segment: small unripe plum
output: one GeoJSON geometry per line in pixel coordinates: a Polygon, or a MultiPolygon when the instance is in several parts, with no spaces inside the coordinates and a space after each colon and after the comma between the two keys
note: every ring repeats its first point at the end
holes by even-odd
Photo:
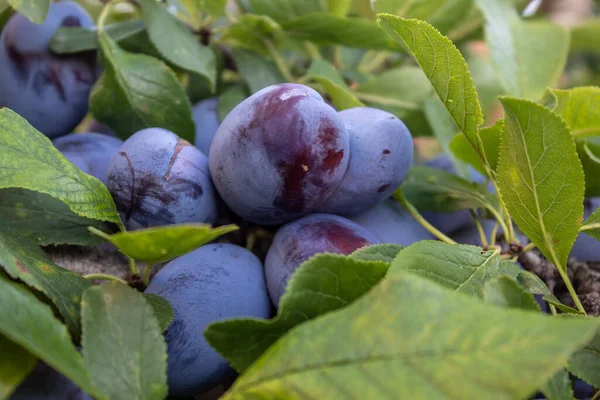
{"type": "Polygon", "coordinates": [[[52,53],[49,48],[50,39],[59,27],[75,27],[90,28],[94,26],[93,20],[82,7],[73,1],[51,2],[46,20],[39,26],[20,14],[15,14],[5,26],[0,37],[0,107],[8,107],[22,116],[39,131],[52,138],[69,133],[84,117],[88,109],[88,99],[91,88],[97,79],[98,73],[95,53],[89,52],[67,55],[60,55],[52,53]]]}
{"type": "Polygon", "coordinates": [[[350,139],[350,155],[348,168],[340,186],[330,198],[322,209],[323,211],[342,215],[355,215],[374,207],[380,201],[390,196],[400,185],[407,176],[413,160],[413,143],[411,134],[402,121],[392,114],[381,110],[364,107],[358,107],[339,112],[339,116],[346,126],[350,139]]]}
{"type": "Polygon", "coordinates": [[[355,222],[362,226],[372,233],[383,243],[392,243],[407,246],[422,240],[433,240],[436,238],[429,232],[417,221],[396,201],[392,199],[388,199],[381,202],[376,206],[365,212],[351,218],[355,222]]]}
{"type": "Polygon", "coordinates": [[[238,317],[270,318],[271,306],[267,292],[262,264],[252,253],[241,247],[230,244],[208,244],[170,262],[155,275],[145,292],[159,295],[169,301],[174,313],[174,319],[165,334],[168,352],[168,383],[171,396],[193,396],[210,389],[231,377],[233,372],[226,361],[208,344],[203,335],[206,326],[217,321],[238,317]]]}
{"type": "Polygon", "coordinates": [[[63,155],[84,172],[97,178],[105,183],[109,164],[123,143],[120,139],[96,133],[84,133],[82,134],[72,134],[61,137],[54,140],[53,144],[63,155]]]}
{"type": "Polygon", "coordinates": [[[349,148],[349,138],[345,127],[335,110],[327,104],[317,92],[307,86],[296,84],[280,84],[265,88],[246,99],[233,109],[221,124],[212,142],[209,159],[211,175],[215,185],[222,198],[237,215],[256,223],[266,225],[276,225],[317,211],[339,186],[348,166],[349,148]]]}
{"type": "Polygon", "coordinates": [[[205,155],[209,155],[212,140],[218,129],[220,124],[217,112],[218,98],[210,98],[201,101],[194,105],[192,109],[192,114],[196,127],[195,146],[202,151],[205,155]]]}
{"type": "Polygon", "coordinates": [[[265,272],[267,284],[273,304],[278,305],[279,301],[285,290],[288,281],[292,274],[302,263],[315,254],[325,252],[343,254],[349,254],[362,247],[379,243],[376,237],[359,225],[345,218],[328,214],[313,214],[287,224],[279,229],[267,254],[265,265],[265,272]]]}
{"type": "Polygon", "coordinates": [[[207,159],[202,152],[188,142],[169,131],[157,128],[149,128],[138,132],[125,141],[112,160],[108,171],[107,186],[111,193],[126,225],[130,229],[185,223],[213,223],[217,215],[215,194],[210,178],[207,159]]]}
{"type": "Polygon", "coordinates": [[[84,392],[69,379],[46,364],[40,361],[33,370],[33,371],[17,388],[10,397],[10,400],[92,400],[92,397],[84,392]]]}

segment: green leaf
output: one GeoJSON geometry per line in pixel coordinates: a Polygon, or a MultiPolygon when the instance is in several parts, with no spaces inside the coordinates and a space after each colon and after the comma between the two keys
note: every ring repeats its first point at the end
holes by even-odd
{"type": "Polygon", "coordinates": [[[250,0],[250,4],[254,13],[266,15],[278,21],[286,20],[319,11],[324,12],[328,11],[327,3],[331,3],[331,0],[326,1],[316,0],[250,0]]]}
{"type": "Polygon", "coordinates": [[[331,13],[338,16],[345,16],[348,12],[350,9],[352,5],[352,0],[327,0],[329,12],[331,13]]]}
{"type": "Polygon", "coordinates": [[[268,55],[269,51],[265,41],[279,41],[281,34],[281,28],[277,23],[267,16],[263,15],[245,14],[238,18],[236,22],[227,27],[221,38],[224,42],[228,43],[232,46],[247,49],[264,55],[268,55]]]}
{"type": "Polygon", "coordinates": [[[78,338],[80,330],[80,304],[82,292],[92,285],[79,275],[54,264],[48,255],[44,252],[31,240],[9,230],[6,226],[1,226],[0,231],[0,265],[13,279],[18,279],[46,295],[55,305],[63,318],[73,337],[78,338]]]}
{"type": "Polygon", "coordinates": [[[17,11],[25,16],[33,22],[37,24],[42,24],[45,20],[49,10],[50,4],[50,0],[8,0],[8,3],[17,11]]]}
{"type": "Polygon", "coordinates": [[[516,277],[516,278],[520,285],[526,289],[533,294],[552,295],[549,289],[543,281],[537,275],[525,270],[521,270],[516,277]]]}
{"type": "Polygon", "coordinates": [[[523,309],[528,310],[540,311],[540,307],[532,295],[522,288],[522,286],[512,277],[504,275],[489,281],[485,284],[483,297],[486,302],[502,307],[523,309]]]}
{"type": "Polygon", "coordinates": [[[406,18],[413,18],[426,21],[442,32],[445,33],[456,25],[464,20],[466,15],[472,7],[473,0],[424,0],[420,1],[406,0],[377,0],[373,2],[374,10],[377,13],[387,13],[406,18]]]}
{"type": "Polygon", "coordinates": [[[487,281],[502,275],[517,276],[521,269],[514,263],[502,263],[497,253],[489,251],[483,251],[480,247],[465,245],[452,245],[435,241],[421,241],[410,246],[401,251],[393,262],[388,275],[395,275],[402,274],[407,271],[427,278],[456,291],[483,298],[484,292],[484,286],[487,281]]]}
{"type": "Polygon", "coordinates": [[[446,289],[424,278],[404,273],[387,277],[364,296],[347,307],[297,327],[274,345],[235,382],[225,399],[257,398],[266,394],[271,398],[353,398],[359,392],[361,398],[460,399],[524,399],[531,395],[565,364],[570,354],[592,337],[598,328],[598,322],[591,320],[550,318],[535,313],[497,307],[446,289]]]}
{"type": "Polygon", "coordinates": [[[502,136],[497,171],[497,178],[499,187],[509,213],[520,229],[540,250],[543,254],[559,268],[565,269],[568,256],[579,231],[583,215],[584,181],[583,169],[577,155],[573,138],[564,120],[543,106],[524,100],[505,97],[500,99],[505,111],[505,128],[502,136]]]}
{"type": "Polygon", "coordinates": [[[435,136],[441,146],[443,151],[450,159],[457,172],[458,176],[469,179],[470,172],[466,165],[453,154],[450,149],[450,145],[454,138],[462,138],[467,145],[470,151],[476,154],[463,135],[457,135],[458,128],[450,116],[447,110],[441,101],[435,97],[431,97],[424,102],[424,112],[428,122],[432,128],[435,136]]]}
{"type": "Polygon", "coordinates": [[[231,50],[238,70],[244,80],[252,93],[255,93],[264,88],[272,85],[285,82],[285,80],[274,64],[270,61],[261,56],[256,53],[246,50],[235,48],[231,50]]]}
{"type": "Polygon", "coordinates": [[[313,60],[309,69],[305,75],[310,78],[321,77],[326,78],[333,83],[339,86],[347,88],[346,82],[344,80],[333,64],[326,60],[322,59],[313,60]]]}
{"type": "Polygon", "coordinates": [[[569,32],[564,28],[545,21],[523,22],[518,15],[511,0],[474,0],[486,18],[485,29],[486,41],[490,50],[490,55],[500,79],[508,94],[516,97],[520,97],[532,100],[539,100],[547,87],[553,86],[564,69],[569,47],[569,32]]]}
{"type": "MultiPolygon", "coordinates": [[[[95,29],[72,27],[62,27],[57,29],[50,42],[50,47],[53,52],[61,54],[67,54],[93,50],[98,48],[97,30],[95,29]]],[[[126,20],[128,21],[118,22],[104,26],[104,32],[110,36],[114,41],[119,41],[143,31],[145,29],[143,20],[126,20]]]]}
{"type": "Polygon", "coordinates": [[[572,355],[567,367],[570,372],[595,387],[600,387],[600,334],[596,334],[587,344],[572,355]]]}
{"type": "Polygon", "coordinates": [[[205,224],[179,224],[174,225],[149,228],[107,235],[101,232],[94,232],[112,243],[124,254],[134,259],[154,264],[168,261],[191,251],[225,234],[239,229],[234,225],[227,225],[215,228],[205,224]]]}
{"type": "Polygon", "coordinates": [[[0,349],[2,349],[2,357],[0,357],[0,399],[8,399],[11,394],[25,379],[31,372],[37,363],[37,359],[26,350],[0,334],[0,349]]]}
{"type": "Polygon", "coordinates": [[[85,365],[95,385],[103,390],[110,399],[165,399],[168,391],[166,374],[167,364],[166,344],[153,311],[140,292],[117,282],[113,282],[87,289],[83,296],[82,307],[83,333],[82,340],[85,365]]]}
{"type": "Polygon", "coordinates": [[[578,310],[571,307],[565,305],[560,302],[560,300],[553,295],[545,295],[541,298],[551,305],[555,306],[557,309],[566,314],[570,314],[581,315],[583,314],[578,310]]]}
{"type": "Polygon", "coordinates": [[[384,72],[378,76],[360,84],[356,90],[358,96],[366,103],[393,113],[401,118],[408,111],[414,111],[421,108],[426,99],[433,93],[433,89],[426,76],[420,68],[411,66],[406,67],[391,69],[384,72]]]}
{"type": "Polygon", "coordinates": [[[600,18],[590,18],[585,20],[576,26],[572,28],[571,35],[571,52],[580,51],[592,51],[600,54],[600,43],[597,39],[600,34],[600,18]]]}
{"type": "Polygon", "coordinates": [[[248,90],[245,85],[234,85],[229,88],[222,93],[218,100],[217,109],[217,113],[219,117],[220,121],[223,121],[230,111],[249,96],[248,90]]]}
{"type": "Polygon", "coordinates": [[[92,90],[90,97],[90,107],[94,116],[97,120],[106,124],[117,132],[121,138],[125,139],[134,133],[145,128],[158,127],[169,130],[193,144],[195,136],[195,126],[192,119],[190,103],[183,88],[175,75],[163,62],[145,55],[129,53],[120,49],[106,34],[101,34],[99,40],[104,56],[104,71],[92,90]]]}
{"type": "Polygon", "coordinates": [[[579,87],[567,90],[549,89],[545,94],[543,102],[547,107],[562,117],[570,128],[573,136],[580,138],[591,136],[600,136],[600,111],[597,106],[600,101],[600,87],[579,87]]]}
{"type": "Polygon", "coordinates": [[[382,262],[366,261],[330,254],[320,254],[303,263],[289,281],[286,292],[281,299],[277,316],[269,321],[247,318],[218,322],[209,325],[205,331],[205,336],[210,345],[222,354],[237,371],[244,371],[272,345],[294,327],[311,319],[346,306],[372,288],[385,274],[390,264],[382,262]]]}
{"type": "MultiPolygon", "coordinates": [[[[501,135],[504,128],[504,120],[498,120],[493,126],[480,129],[479,133],[483,146],[484,151],[489,165],[494,172],[497,167],[501,135]]],[[[450,148],[456,157],[464,162],[468,163],[480,172],[485,174],[485,170],[479,156],[465,137],[461,135],[456,135],[450,143],[450,148]]]]}
{"type": "Polygon", "coordinates": [[[9,189],[0,189],[0,219],[4,226],[29,238],[39,245],[62,244],[90,245],[100,242],[99,238],[88,231],[88,227],[92,226],[102,231],[111,232],[111,225],[103,222],[78,216],[72,212],[66,204],[46,194],[23,189],[13,188],[9,189]]]}
{"type": "Polygon", "coordinates": [[[477,148],[478,127],[483,123],[483,114],[479,104],[476,90],[464,59],[458,50],[449,39],[440,34],[436,29],[424,21],[403,19],[387,14],[379,14],[378,20],[381,27],[392,37],[405,47],[421,67],[431,82],[436,92],[450,113],[452,118],[459,128],[466,136],[470,143],[477,148]]]}
{"type": "Polygon", "coordinates": [[[488,192],[486,186],[470,182],[458,176],[436,168],[421,166],[416,166],[411,168],[408,176],[401,186],[402,191],[408,200],[420,210],[425,211],[445,212],[481,208],[492,210],[497,208],[497,199],[495,195],[488,192]]]}
{"type": "Polygon", "coordinates": [[[576,138],[575,141],[578,155],[582,165],[586,179],[585,182],[585,197],[596,197],[600,196],[600,180],[594,178],[600,175],[600,159],[597,154],[600,154],[600,137],[587,137],[585,138],[576,138]]]}
{"type": "Polygon", "coordinates": [[[383,262],[390,263],[395,259],[398,254],[404,247],[400,245],[394,244],[375,244],[377,245],[366,246],[359,249],[351,253],[350,257],[363,261],[379,261],[383,262]]]}
{"type": "Polygon", "coordinates": [[[376,23],[363,18],[351,17],[340,17],[327,13],[313,13],[308,15],[291,20],[282,23],[282,28],[292,37],[299,40],[309,40],[321,44],[336,44],[360,48],[379,50],[384,50],[401,51],[402,49],[383,32],[379,28],[376,23]]]}
{"type": "Polygon", "coordinates": [[[214,88],[216,84],[216,56],[210,47],[201,45],[199,41],[185,24],[169,12],[165,4],[152,0],[140,0],[144,22],[150,38],[155,47],[166,60],[183,69],[205,77],[210,83],[210,87],[214,88]]]}
{"type": "Polygon", "coordinates": [[[565,369],[561,368],[541,389],[542,393],[543,393],[547,400],[573,400],[574,394],[571,381],[569,375],[565,369]]]}
{"type": "Polygon", "coordinates": [[[39,358],[70,379],[78,386],[96,398],[105,399],[104,395],[98,391],[91,381],[81,357],[72,343],[66,327],[55,318],[51,308],[38,300],[33,294],[23,287],[0,276],[0,333],[27,350],[33,355],[39,358]]]}
{"type": "Polygon", "coordinates": [[[167,300],[158,295],[152,294],[143,294],[147,302],[152,308],[155,316],[158,322],[161,332],[165,332],[175,317],[172,309],[170,305],[167,300]]]}
{"type": "Polygon", "coordinates": [[[121,224],[120,219],[109,191],[98,179],[84,173],[56,150],[49,139],[34,128],[24,119],[8,108],[2,108],[0,112],[0,146],[2,153],[0,160],[0,188],[23,188],[47,194],[63,202],[77,215],[101,221],[106,221],[121,224]]]}
{"type": "Polygon", "coordinates": [[[348,89],[343,86],[338,85],[327,78],[323,77],[315,77],[314,80],[323,86],[323,87],[331,99],[336,109],[340,111],[343,110],[358,107],[364,107],[365,105],[348,89]]]}
{"type": "Polygon", "coordinates": [[[597,240],[600,240],[600,209],[597,209],[584,223],[581,228],[581,232],[582,231],[597,240]]]}

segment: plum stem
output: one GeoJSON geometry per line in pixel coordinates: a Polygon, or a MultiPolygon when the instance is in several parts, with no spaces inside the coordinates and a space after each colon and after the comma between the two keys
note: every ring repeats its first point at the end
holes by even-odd
{"type": "Polygon", "coordinates": [[[138,267],[137,266],[134,258],[127,256],[128,259],[130,271],[132,275],[140,275],[140,272],[138,267]]]}
{"type": "Polygon", "coordinates": [[[522,252],[527,252],[532,250],[537,246],[532,242],[530,242],[530,243],[523,247],[522,252]]]}
{"type": "Polygon", "coordinates": [[[87,280],[105,280],[119,282],[123,284],[127,285],[127,282],[117,277],[107,274],[98,273],[95,273],[91,274],[83,275],[83,277],[87,280]]]}
{"type": "Polygon", "coordinates": [[[458,244],[455,241],[441,232],[427,221],[418,211],[405,197],[400,188],[395,191],[393,196],[407,211],[415,220],[420,223],[423,227],[437,238],[442,241],[449,244],[458,244]]]}
{"type": "Polygon", "coordinates": [[[491,246],[495,246],[497,234],[499,227],[500,226],[498,221],[496,221],[492,230],[490,240],[490,244],[491,246]]]}
{"type": "Polygon", "coordinates": [[[268,50],[269,54],[273,59],[279,71],[283,77],[287,82],[293,82],[294,80],[292,75],[287,65],[280,55],[272,41],[267,39],[263,41],[268,50]]]}
{"type": "Polygon", "coordinates": [[[557,316],[557,311],[555,306],[551,304],[548,303],[550,310],[553,316],[557,316]]]}
{"type": "Polygon", "coordinates": [[[104,6],[98,19],[97,26],[97,30],[98,36],[102,35],[104,32],[104,28],[105,22],[110,12],[112,5],[113,1],[109,1],[104,6]]]}
{"type": "Polygon", "coordinates": [[[600,390],[598,390],[594,395],[591,400],[599,400],[600,398],[600,390]]]}
{"type": "Polygon", "coordinates": [[[474,210],[469,210],[470,214],[473,219],[480,236],[480,239],[483,246],[485,248],[489,247],[489,244],[486,237],[485,232],[483,228],[480,220],[478,216],[475,212],[474,210]]]}
{"type": "Polygon", "coordinates": [[[566,274],[566,269],[561,268],[561,265],[555,264],[567,289],[578,309],[583,315],[587,315],[585,310],[569,278],[567,272],[566,274]]]}
{"type": "Polygon", "coordinates": [[[150,275],[152,270],[155,265],[154,263],[147,262],[143,273],[142,280],[144,287],[147,287],[149,283],[150,279],[150,275]]]}

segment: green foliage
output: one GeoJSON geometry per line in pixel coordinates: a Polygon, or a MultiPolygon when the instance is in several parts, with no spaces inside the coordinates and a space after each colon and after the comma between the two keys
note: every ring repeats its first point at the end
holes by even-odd
{"type": "Polygon", "coordinates": [[[233,48],[232,55],[240,74],[246,83],[252,93],[254,93],[268,86],[285,82],[284,78],[273,63],[265,59],[256,53],[246,50],[233,48]]]}
{"type": "Polygon", "coordinates": [[[0,358],[0,399],[7,399],[20,383],[26,378],[36,365],[37,359],[22,347],[16,344],[0,334],[0,347],[2,350],[2,358],[0,358]]]}
{"type": "MultiPolygon", "coordinates": [[[[93,29],[89,29],[74,27],[62,27],[57,30],[50,42],[50,47],[52,51],[60,54],[65,54],[76,53],[84,51],[96,50],[98,47],[97,30],[93,29]]],[[[117,42],[124,39],[144,31],[144,24],[142,20],[128,20],[104,26],[104,32],[109,35],[111,39],[117,42]]]]}
{"type": "Polygon", "coordinates": [[[214,323],[208,326],[205,332],[205,336],[210,344],[225,357],[234,368],[240,372],[245,370],[280,338],[297,325],[348,305],[368,291],[385,275],[390,264],[379,261],[367,261],[331,254],[322,254],[314,257],[307,261],[294,273],[280,302],[278,315],[270,321],[246,318],[214,323]]]}
{"type": "Polygon", "coordinates": [[[532,295],[525,290],[514,278],[504,275],[489,281],[485,284],[483,297],[486,302],[503,307],[529,310],[540,311],[540,307],[532,295]]]}
{"type": "Polygon", "coordinates": [[[24,15],[28,18],[35,23],[40,24],[44,21],[48,12],[50,5],[50,0],[8,0],[8,3],[16,10],[20,13],[24,15]]]}
{"type": "Polygon", "coordinates": [[[95,232],[116,246],[124,254],[136,260],[152,263],[166,262],[174,258],[187,253],[225,234],[239,229],[234,225],[228,225],[215,228],[205,224],[180,224],[176,225],[149,228],[126,232],[121,232],[111,235],[107,235],[100,232],[95,232]]]}
{"type": "Polygon", "coordinates": [[[547,400],[572,400],[574,396],[572,384],[568,374],[565,369],[560,369],[541,389],[542,393],[546,396],[547,400]]]}
{"type": "Polygon", "coordinates": [[[174,314],[172,309],[169,303],[163,298],[157,295],[153,294],[144,294],[144,297],[149,305],[153,308],[154,315],[158,322],[161,331],[165,331],[173,320],[174,318],[174,314]]]}
{"type": "Polygon", "coordinates": [[[525,398],[531,395],[564,365],[570,354],[594,335],[599,322],[591,320],[566,320],[551,318],[527,311],[504,309],[486,304],[472,297],[453,292],[426,279],[406,273],[389,276],[367,294],[346,308],[317,319],[296,328],[273,346],[238,379],[225,398],[232,399],[251,398],[268,392],[272,397],[344,398],[357,393],[366,398],[397,397],[416,399],[441,398],[447,399],[470,398],[503,399],[508,398],[525,398]]]}
{"type": "Polygon", "coordinates": [[[596,334],[593,339],[580,349],[573,353],[568,363],[568,370],[572,373],[595,387],[600,387],[600,334],[596,334]]]}
{"type": "Polygon", "coordinates": [[[65,203],[73,212],[82,217],[121,224],[120,220],[111,196],[105,186],[97,179],[81,172],[77,167],[67,160],[53,147],[49,139],[36,130],[24,119],[6,107],[0,110],[0,146],[2,153],[0,160],[0,188],[22,188],[47,194],[65,203]]]}
{"type": "Polygon", "coordinates": [[[90,98],[90,108],[96,119],[106,124],[116,131],[123,139],[144,128],[159,127],[176,132],[181,137],[193,143],[195,136],[195,129],[191,114],[191,106],[183,88],[172,71],[161,61],[145,55],[129,53],[119,48],[115,42],[105,34],[99,34],[99,40],[104,58],[104,72],[93,88],[90,98]]]}
{"type": "MultiPolygon", "coordinates": [[[[479,129],[479,133],[488,165],[495,171],[497,167],[500,143],[500,138],[504,128],[504,120],[499,120],[491,127],[479,129]]],[[[485,174],[485,169],[478,153],[473,148],[465,137],[461,135],[456,135],[450,143],[450,149],[456,157],[472,166],[480,172],[485,174]]]]}
{"type": "Polygon", "coordinates": [[[66,327],[55,318],[50,307],[39,302],[35,296],[23,287],[0,276],[0,329],[0,334],[26,349],[32,354],[41,359],[67,377],[84,390],[100,400],[105,398],[92,382],[84,366],[83,360],[72,343],[66,327]]]}
{"type": "Polygon", "coordinates": [[[168,389],[166,383],[166,369],[167,365],[166,344],[152,309],[142,295],[133,289],[119,283],[114,282],[85,290],[82,305],[83,337],[82,337],[84,361],[94,384],[103,391],[109,399],[165,399],[168,389]]]}
{"type": "Polygon", "coordinates": [[[404,247],[399,245],[393,244],[379,244],[375,245],[367,246],[354,251],[349,257],[364,261],[380,261],[390,263],[395,259],[398,254],[404,247]]]}
{"type": "Polygon", "coordinates": [[[249,96],[248,90],[245,85],[234,85],[229,88],[223,92],[218,101],[217,110],[218,115],[220,120],[224,120],[231,110],[237,106],[241,102],[249,96]]]}
{"type": "Polygon", "coordinates": [[[497,170],[498,184],[511,216],[519,227],[527,236],[558,268],[565,269],[568,256],[575,240],[583,217],[584,175],[570,130],[563,120],[542,106],[528,101],[505,97],[501,101],[504,107],[506,120],[500,146],[500,152],[497,170]]]}

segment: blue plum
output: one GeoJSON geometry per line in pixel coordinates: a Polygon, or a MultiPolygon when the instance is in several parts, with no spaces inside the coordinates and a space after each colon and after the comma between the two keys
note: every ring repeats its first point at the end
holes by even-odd
{"type": "Polygon", "coordinates": [[[53,141],[53,145],[68,159],[84,172],[97,178],[106,184],[107,173],[109,165],[112,159],[117,153],[123,142],[119,139],[97,133],[84,133],[82,134],[71,134],[58,138],[53,141]]]}
{"type": "Polygon", "coordinates": [[[350,139],[350,155],[348,167],[340,186],[328,200],[322,210],[326,212],[349,216],[358,214],[375,206],[380,201],[390,196],[400,185],[407,176],[413,160],[413,143],[411,134],[403,122],[390,113],[376,109],[364,107],[358,107],[339,112],[339,116],[346,126],[350,139]]]}
{"type": "Polygon", "coordinates": [[[193,396],[216,386],[231,376],[233,372],[226,361],[214,350],[210,347],[203,335],[205,327],[212,322],[237,317],[246,317],[269,318],[271,314],[271,306],[266,288],[263,267],[258,258],[244,248],[230,244],[208,244],[168,263],[152,280],[145,292],[160,295],[168,301],[173,309],[175,317],[165,334],[168,350],[168,383],[171,396],[193,396]]]}
{"type": "Polygon", "coordinates": [[[276,225],[317,211],[339,186],[347,169],[349,154],[349,138],[345,126],[334,109],[328,105],[316,91],[303,85],[295,84],[281,84],[267,87],[246,99],[233,109],[222,123],[213,139],[209,157],[210,171],[215,185],[222,198],[236,214],[250,221],[264,225],[276,225]]]}
{"type": "Polygon", "coordinates": [[[90,90],[97,78],[98,71],[95,53],[89,52],[70,55],[56,55],[49,50],[49,41],[56,30],[60,27],[78,27],[89,28],[94,26],[93,21],[83,8],[73,1],[51,2],[48,15],[44,23],[39,26],[20,14],[15,14],[5,26],[0,37],[0,106],[8,107],[22,116],[39,131],[52,138],[69,133],[84,117],[88,109],[88,98],[90,90]]]}
{"type": "MultiPolygon", "coordinates": [[[[600,242],[585,233],[580,232],[569,256],[574,257],[578,260],[583,262],[592,261],[600,261],[600,242]]],[[[584,200],[584,220],[588,218],[600,205],[600,197],[588,198],[584,200]]]]}
{"type": "Polygon", "coordinates": [[[595,395],[596,391],[592,386],[584,381],[581,380],[574,377],[573,382],[574,395],[576,399],[590,399],[595,395]]]}
{"type": "Polygon", "coordinates": [[[126,225],[130,229],[185,223],[213,223],[217,216],[217,204],[208,169],[208,161],[202,152],[170,131],[157,128],[149,128],[138,132],[125,141],[112,160],[108,171],[107,186],[111,193],[126,225]]]}
{"type": "Polygon", "coordinates": [[[267,284],[273,304],[278,305],[279,301],[285,290],[288,280],[296,269],[306,260],[315,254],[325,252],[343,254],[349,254],[358,249],[365,246],[379,243],[378,239],[364,228],[348,219],[334,215],[326,214],[312,214],[287,224],[279,229],[267,254],[265,264],[265,272],[267,284]]]}
{"type": "Polygon", "coordinates": [[[220,124],[217,112],[218,98],[210,98],[201,101],[194,105],[192,109],[192,114],[196,127],[195,145],[206,155],[208,155],[211,147],[212,140],[218,129],[220,124]]]}
{"type": "Polygon", "coordinates": [[[436,238],[430,233],[418,222],[398,203],[392,199],[388,199],[381,202],[375,207],[350,219],[362,226],[372,233],[383,243],[392,243],[407,246],[422,240],[433,240],[436,238]]]}
{"type": "Polygon", "coordinates": [[[92,398],[78,387],[69,379],[46,364],[40,361],[36,366],[33,371],[19,386],[9,399],[13,400],[92,400],[92,398]]]}

